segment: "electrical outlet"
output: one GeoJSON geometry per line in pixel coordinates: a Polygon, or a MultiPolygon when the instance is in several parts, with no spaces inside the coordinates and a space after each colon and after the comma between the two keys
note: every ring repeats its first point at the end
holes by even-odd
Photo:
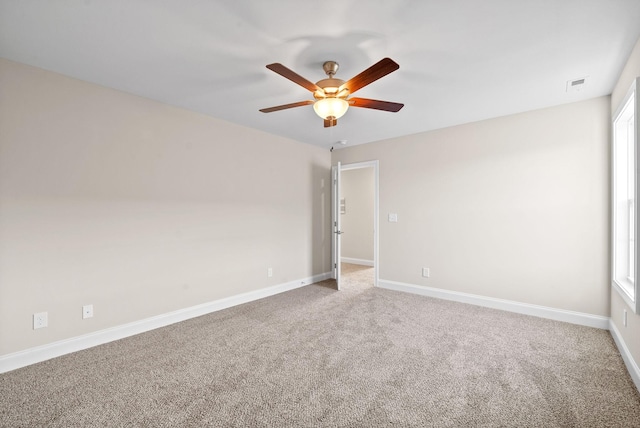
{"type": "Polygon", "coordinates": [[[41,313],[37,313],[33,314],[33,330],[43,328],[48,326],[48,313],[46,312],[39,312],[41,313]]]}
{"type": "Polygon", "coordinates": [[[267,275],[268,273],[268,277],[273,277],[273,270],[270,266],[268,269],[267,275]]]}
{"type": "Polygon", "coordinates": [[[422,268],[422,276],[426,278],[429,278],[430,276],[430,269],[428,268],[422,268]]]}
{"type": "Polygon", "coordinates": [[[623,326],[626,327],[627,327],[627,310],[625,309],[623,309],[623,326]]]}
{"type": "Polygon", "coordinates": [[[84,319],[93,317],[93,305],[89,304],[91,305],[84,305],[82,308],[82,318],[84,319]]]}

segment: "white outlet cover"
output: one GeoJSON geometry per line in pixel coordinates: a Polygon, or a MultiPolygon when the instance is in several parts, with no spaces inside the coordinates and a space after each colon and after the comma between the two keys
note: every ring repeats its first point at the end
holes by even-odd
{"type": "Polygon", "coordinates": [[[36,329],[43,328],[48,326],[48,313],[46,312],[43,312],[39,313],[35,313],[33,316],[33,327],[34,331],[36,329]]]}
{"type": "Polygon", "coordinates": [[[82,315],[83,319],[89,318],[93,317],[93,305],[84,305],[82,315]]]}
{"type": "Polygon", "coordinates": [[[391,222],[398,222],[398,214],[394,213],[390,213],[388,216],[388,221],[391,222]]]}

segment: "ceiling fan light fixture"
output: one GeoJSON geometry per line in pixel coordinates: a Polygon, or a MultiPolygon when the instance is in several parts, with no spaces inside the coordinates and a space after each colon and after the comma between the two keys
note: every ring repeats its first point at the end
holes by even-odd
{"type": "Polygon", "coordinates": [[[349,107],[349,103],[345,100],[340,98],[334,98],[324,98],[316,101],[313,106],[314,110],[318,116],[325,120],[331,118],[338,119],[344,115],[349,107]]]}
{"type": "Polygon", "coordinates": [[[342,117],[350,106],[372,109],[390,112],[398,112],[404,104],[363,98],[347,98],[358,90],[398,69],[399,65],[388,57],[383,59],[347,81],[342,80],[334,77],[338,69],[338,63],[334,61],[328,61],[323,64],[323,68],[328,77],[317,82],[315,84],[279,63],[268,64],[266,67],[272,71],[288,79],[311,92],[315,99],[281,105],[258,110],[264,113],[268,113],[313,104],[314,110],[324,121],[324,127],[332,127],[337,125],[337,119],[342,117]]]}

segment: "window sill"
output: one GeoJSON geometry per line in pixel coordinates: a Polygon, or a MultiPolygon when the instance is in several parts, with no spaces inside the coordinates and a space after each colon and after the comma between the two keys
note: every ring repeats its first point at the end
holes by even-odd
{"type": "Polygon", "coordinates": [[[626,279],[620,280],[613,280],[612,286],[621,296],[625,302],[631,309],[634,313],[638,313],[636,309],[636,303],[633,297],[635,287],[633,283],[625,278],[626,279]]]}

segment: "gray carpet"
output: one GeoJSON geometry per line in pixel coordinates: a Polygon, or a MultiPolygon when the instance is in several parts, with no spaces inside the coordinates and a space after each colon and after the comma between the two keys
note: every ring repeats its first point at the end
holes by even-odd
{"type": "Polygon", "coordinates": [[[184,426],[239,427],[377,427],[640,427],[640,398],[607,331],[369,287],[372,270],[347,265],[344,291],[336,292],[327,281],[0,375],[0,427],[184,426]]]}

